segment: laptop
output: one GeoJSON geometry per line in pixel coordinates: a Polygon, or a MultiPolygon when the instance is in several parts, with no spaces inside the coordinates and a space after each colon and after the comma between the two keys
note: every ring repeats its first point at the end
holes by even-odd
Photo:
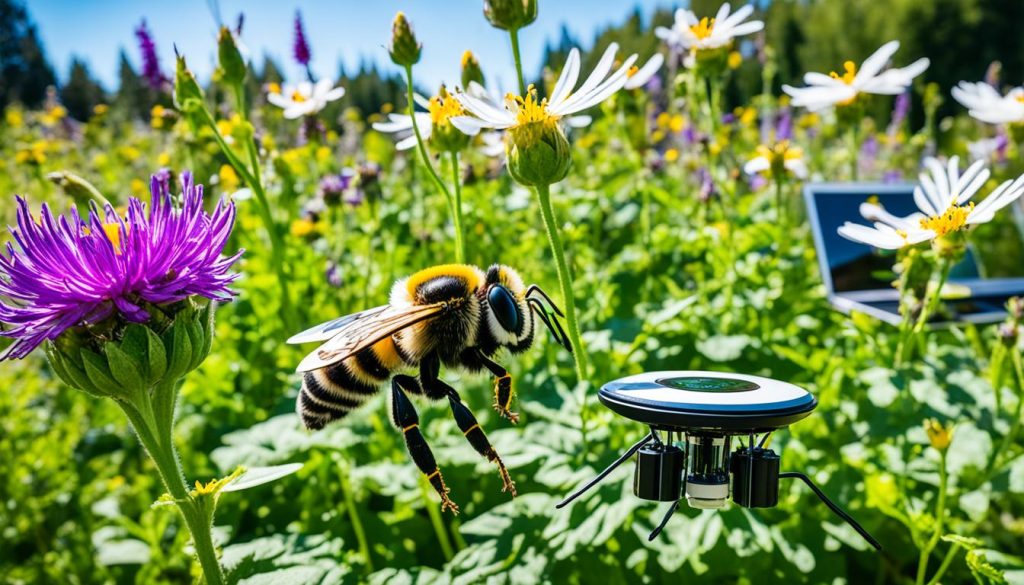
{"type": "MultiPolygon", "coordinates": [[[[860,215],[859,205],[873,196],[890,213],[902,218],[918,210],[913,198],[914,184],[824,183],[805,185],[804,196],[822,277],[830,303],[845,314],[855,310],[895,325],[901,324],[898,293],[894,287],[896,255],[894,251],[882,251],[844,238],[836,231],[846,221],[871,224],[860,215]]],[[[1006,318],[1005,303],[1011,296],[1024,295],[1024,215],[1015,203],[989,223],[972,228],[967,252],[963,260],[952,268],[946,290],[955,292],[955,298],[944,299],[945,308],[931,325],[940,327],[965,322],[980,324],[998,322],[1006,318]]]]}

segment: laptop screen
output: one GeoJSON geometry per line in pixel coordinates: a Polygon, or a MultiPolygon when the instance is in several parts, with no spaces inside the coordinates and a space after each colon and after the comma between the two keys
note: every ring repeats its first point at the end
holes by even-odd
{"type": "MultiPolygon", "coordinates": [[[[892,269],[896,259],[896,252],[880,250],[848,240],[839,235],[837,230],[846,221],[869,224],[860,214],[859,205],[873,196],[889,212],[902,217],[918,211],[913,199],[913,185],[851,184],[807,185],[805,196],[823,276],[832,293],[882,289],[891,289],[894,276],[892,269]]],[[[1011,213],[1007,209],[992,222],[973,229],[970,238],[971,243],[963,261],[951,270],[950,281],[984,278],[1024,277],[1024,241],[1011,213]]]]}

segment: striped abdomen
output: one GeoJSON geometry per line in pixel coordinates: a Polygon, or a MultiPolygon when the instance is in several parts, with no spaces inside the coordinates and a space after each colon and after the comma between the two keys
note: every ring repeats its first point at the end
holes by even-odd
{"type": "Polygon", "coordinates": [[[400,356],[393,339],[387,338],[361,351],[354,356],[331,366],[305,373],[297,402],[297,411],[308,429],[319,430],[328,423],[343,417],[372,397],[391,376],[392,372],[402,366],[404,362],[400,356]]]}

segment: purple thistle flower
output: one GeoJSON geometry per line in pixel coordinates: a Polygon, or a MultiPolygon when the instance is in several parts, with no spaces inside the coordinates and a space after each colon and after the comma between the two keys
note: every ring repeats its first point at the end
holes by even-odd
{"type": "Polygon", "coordinates": [[[162,196],[170,193],[171,184],[171,180],[173,176],[173,172],[168,167],[162,167],[155,172],[152,176],[159,188],[159,192],[162,196]]]}
{"type": "Polygon", "coordinates": [[[297,11],[294,23],[294,31],[293,54],[296,61],[301,65],[308,68],[311,57],[311,51],[306,39],[301,18],[301,13],[297,11]]]}
{"type": "Polygon", "coordinates": [[[230,300],[234,294],[227,286],[239,276],[228,271],[242,253],[241,249],[229,258],[221,255],[234,223],[235,205],[222,199],[210,216],[203,209],[203,186],[193,184],[191,173],[182,173],[182,207],[174,207],[170,193],[162,192],[158,177],[151,178],[151,210],[137,198],[130,197],[124,219],[109,204],[102,212],[93,203],[87,220],[83,220],[74,205],[65,216],[55,216],[45,203],[36,222],[26,200],[17,196],[17,227],[8,227],[15,244],[7,243],[7,254],[0,256],[0,321],[11,326],[0,334],[16,339],[0,359],[22,358],[46,340],[53,340],[72,327],[97,323],[116,314],[128,321],[142,323],[150,319],[144,303],[160,305],[177,302],[195,295],[217,300],[230,300]]]}
{"type": "Polygon", "coordinates": [[[139,26],[134,30],[138,41],[142,59],[142,76],[153,89],[163,89],[168,81],[168,78],[161,71],[154,41],[144,19],[139,26]]]}

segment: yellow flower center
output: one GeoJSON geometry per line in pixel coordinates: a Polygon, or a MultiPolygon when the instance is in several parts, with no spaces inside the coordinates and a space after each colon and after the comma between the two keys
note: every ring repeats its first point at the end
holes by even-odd
{"type": "Polygon", "coordinates": [[[281,94],[281,88],[279,84],[275,82],[272,82],[267,84],[268,93],[273,94],[281,94]]]}
{"type": "Polygon", "coordinates": [[[635,66],[630,67],[628,71],[627,72],[627,78],[631,78],[639,71],[639,67],[635,66]]]}
{"type": "Polygon", "coordinates": [[[532,85],[528,88],[526,98],[508,94],[506,99],[514,101],[518,108],[516,115],[516,122],[517,126],[523,126],[535,123],[541,123],[547,125],[553,125],[558,118],[547,111],[547,99],[538,100],[535,87],[532,85]]]}
{"type": "Polygon", "coordinates": [[[429,99],[428,109],[430,116],[433,126],[449,124],[450,118],[463,115],[464,111],[459,102],[442,89],[442,93],[429,99]]]}
{"type": "Polygon", "coordinates": [[[851,61],[846,61],[843,66],[845,71],[844,74],[840,75],[834,71],[830,72],[830,77],[839,80],[848,85],[852,84],[856,76],[856,64],[851,61]]]}
{"type": "Polygon", "coordinates": [[[112,244],[116,254],[119,255],[122,253],[121,246],[121,233],[120,224],[116,222],[109,222],[102,225],[107,238],[112,244]]]}
{"type": "Polygon", "coordinates": [[[713,31],[715,20],[714,18],[709,19],[708,17],[703,17],[696,25],[692,25],[690,29],[697,39],[702,40],[710,37],[713,31]]]}
{"type": "Polygon", "coordinates": [[[463,54],[461,60],[461,66],[464,68],[471,63],[477,62],[474,54],[470,50],[466,50],[463,54]]]}
{"type": "Polygon", "coordinates": [[[1024,103],[1024,93],[1023,93],[1015,97],[1015,99],[1019,102],[1024,103]]]}
{"type": "Polygon", "coordinates": [[[292,94],[291,98],[293,102],[301,103],[307,100],[306,96],[297,90],[295,90],[292,94]]]}
{"type": "Polygon", "coordinates": [[[965,206],[952,205],[941,215],[921,219],[920,224],[923,229],[931,230],[937,234],[937,237],[942,237],[950,233],[962,229],[966,224],[967,219],[974,207],[974,203],[972,202],[965,206]]]}
{"type": "Polygon", "coordinates": [[[789,140],[782,140],[769,147],[765,145],[759,145],[755,151],[756,155],[767,159],[770,164],[770,171],[778,167],[784,168],[785,162],[793,160],[799,160],[803,158],[803,152],[802,148],[791,146],[789,140]]]}

